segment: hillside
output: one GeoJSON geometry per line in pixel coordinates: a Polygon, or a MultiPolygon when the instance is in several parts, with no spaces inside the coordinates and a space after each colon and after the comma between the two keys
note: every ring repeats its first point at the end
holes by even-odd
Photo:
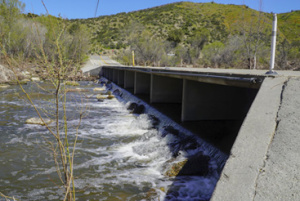
{"type": "Polygon", "coordinates": [[[287,13],[279,14],[278,17],[278,25],[280,30],[285,36],[289,41],[298,43],[299,46],[300,44],[300,10],[296,11],[294,11],[287,13]]]}
{"type": "MultiPolygon", "coordinates": [[[[107,44],[121,40],[123,36],[122,31],[128,27],[133,22],[137,22],[143,25],[155,35],[166,39],[168,36],[168,32],[175,29],[181,29],[187,39],[194,31],[206,29],[209,31],[213,31],[211,36],[213,40],[222,40],[230,34],[234,32],[239,25],[240,27],[239,21],[243,18],[246,22],[251,23],[251,16],[259,14],[258,12],[245,6],[216,4],[217,3],[201,3],[181,2],[179,3],[170,4],[143,10],[127,13],[121,13],[114,15],[87,19],[73,20],[71,22],[78,21],[87,25],[92,33],[94,33],[94,38],[99,38],[103,43],[107,44]]],[[[299,28],[300,16],[300,11],[293,11],[295,12],[280,14],[278,16],[278,22],[279,28],[289,41],[299,40],[300,26],[299,28]]],[[[271,27],[272,15],[268,13],[263,13],[262,17],[266,26],[271,27]]]]}
{"type": "MultiPolygon", "coordinates": [[[[102,49],[120,49],[130,46],[128,36],[134,32],[141,34],[145,29],[152,38],[159,39],[162,41],[171,41],[174,47],[179,44],[189,49],[189,45],[192,46],[196,38],[203,37],[203,44],[198,44],[198,52],[196,58],[200,58],[201,54],[200,50],[204,49],[204,44],[208,45],[217,42],[221,43],[216,46],[220,47],[227,43],[229,38],[233,36],[245,36],[245,32],[252,34],[253,30],[259,30],[253,38],[260,37],[256,40],[263,42],[265,47],[263,51],[265,57],[268,53],[267,49],[269,44],[272,24],[272,14],[268,13],[261,13],[246,6],[230,5],[226,5],[214,3],[202,3],[180,2],[143,10],[126,13],[121,13],[114,15],[95,18],[71,20],[71,23],[76,23],[85,24],[88,28],[92,36],[91,40],[93,51],[97,52],[102,49]]],[[[295,12],[280,14],[278,16],[279,42],[284,41],[289,44],[296,44],[298,48],[295,52],[299,50],[300,32],[300,11],[293,11],[295,12]]],[[[257,59],[264,65],[268,62],[261,57],[257,59]]],[[[257,49],[249,45],[248,49],[257,49]]],[[[249,51],[247,56],[251,59],[249,51]]]]}

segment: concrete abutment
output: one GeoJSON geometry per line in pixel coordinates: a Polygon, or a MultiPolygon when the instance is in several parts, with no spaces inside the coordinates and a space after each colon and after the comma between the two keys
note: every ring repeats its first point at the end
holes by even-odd
{"type": "Polygon", "coordinates": [[[119,75],[118,73],[119,77],[118,75],[118,80],[117,84],[122,87],[124,87],[124,77],[125,79],[124,71],[123,70],[119,70],[119,75]]]}
{"type": "Polygon", "coordinates": [[[135,72],[133,71],[125,71],[124,74],[124,89],[132,89],[134,88],[135,72]]]}
{"type": "Polygon", "coordinates": [[[215,120],[239,120],[243,119],[246,115],[255,97],[257,90],[255,89],[251,89],[238,87],[204,83],[185,79],[184,78],[183,85],[182,115],[181,120],[184,121],[215,120]]]}
{"type": "Polygon", "coordinates": [[[135,95],[140,94],[150,94],[150,89],[151,75],[146,73],[135,72],[134,89],[134,93],[135,95]]]}
{"type": "Polygon", "coordinates": [[[170,77],[155,75],[151,74],[151,84],[150,99],[150,103],[181,103],[182,101],[182,91],[183,83],[182,79],[170,78],[170,77]]]}

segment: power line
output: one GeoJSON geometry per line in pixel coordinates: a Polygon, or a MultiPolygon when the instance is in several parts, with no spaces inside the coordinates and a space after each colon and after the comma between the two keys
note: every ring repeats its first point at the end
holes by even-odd
{"type": "Polygon", "coordinates": [[[99,0],[97,2],[97,4],[95,12],[95,17],[96,17],[99,4],[99,0]]]}

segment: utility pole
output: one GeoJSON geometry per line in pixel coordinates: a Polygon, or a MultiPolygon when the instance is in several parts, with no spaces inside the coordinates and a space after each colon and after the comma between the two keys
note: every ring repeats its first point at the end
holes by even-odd
{"type": "Polygon", "coordinates": [[[135,59],[134,56],[135,58],[134,51],[132,51],[132,52],[132,65],[135,66],[135,59]]]}
{"type": "Polygon", "coordinates": [[[265,74],[270,74],[277,75],[277,74],[274,70],[275,61],[276,45],[277,26],[277,16],[275,13],[273,16],[273,24],[272,35],[271,50],[270,67],[269,71],[265,74]]]}

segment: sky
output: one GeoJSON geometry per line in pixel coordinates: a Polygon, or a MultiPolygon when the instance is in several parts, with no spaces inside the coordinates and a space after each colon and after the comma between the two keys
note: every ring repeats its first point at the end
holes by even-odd
{"type": "MultiPolygon", "coordinates": [[[[70,19],[81,18],[90,18],[95,17],[95,13],[97,4],[97,0],[43,0],[50,14],[56,16],[60,15],[61,17],[70,19]]],[[[122,12],[129,12],[153,7],[170,3],[178,2],[183,0],[176,1],[174,0],[100,0],[97,12],[97,16],[116,14],[122,12]]],[[[266,12],[281,13],[289,12],[292,10],[300,10],[300,0],[262,0],[262,11],[266,12]]],[[[24,12],[29,13],[27,12],[38,14],[46,14],[46,11],[41,1],[42,0],[19,0],[26,5],[24,12]]],[[[228,4],[236,4],[238,5],[245,4],[251,8],[259,10],[260,6],[259,0],[214,0],[215,3],[228,4]]],[[[190,0],[191,2],[202,3],[210,2],[213,0],[208,0],[196,1],[190,0]]]]}

